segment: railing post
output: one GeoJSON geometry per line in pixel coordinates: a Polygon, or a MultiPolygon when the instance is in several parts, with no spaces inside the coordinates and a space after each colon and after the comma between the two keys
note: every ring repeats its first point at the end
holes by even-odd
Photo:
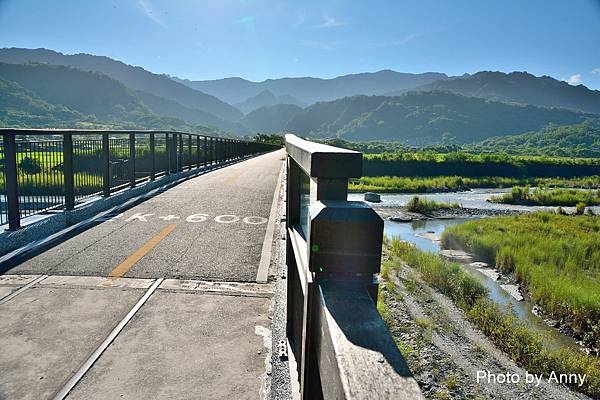
{"type": "Polygon", "coordinates": [[[65,206],[66,210],[70,210],[74,209],[75,205],[74,180],[73,150],[73,139],[71,133],[65,133],[63,136],[63,168],[65,191],[65,206]]]}
{"type": "Polygon", "coordinates": [[[171,149],[170,138],[168,133],[165,133],[165,144],[166,156],[167,160],[166,171],[165,171],[167,175],[170,175],[171,171],[171,160],[172,156],[171,153],[171,149]]]}
{"type": "Polygon", "coordinates": [[[191,170],[192,168],[192,134],[188,135],[188,170],[191,170]]]}
{"type": "MultiPolygon", "coordinates": [[[[287,334],[297,364],[301,397],[305,399],[332,399],[369,398],[371,387],[370,382],[381,378],[380,386],[403,387],[398,393],[409,392],[416,395],[407,398],[421,398],[416,381],[403,379],[411,374],[375,307],[377,288],[374,276],[380,270],[383,221],[365,202],[347,202],[348,178],[360,177],[362,170],[362,154],[347,150],[305,141],[292,135],[286,135],[287,161],[286,263],[288,267],[287,280],[287,334]],[[369,364],[357,365],[343,361],[338,357],[345,352],[352,358],[352,354],[362,360],[371,348],[374,333],[385,355],[382,367],[370,368],[369,364]],[[351,338],[344,336],[351,322],[354,331],[359,333],[351,338]],[[348,378],[350,374],[365,377],[364,381],[348,378]],[[361,310],[357,315],[353,314],[354,306],[361,310]]],[[[269,144],[249,143],[249,151],[255,153],[273,149],[269,144]]]]}
{"type": "Polygon", "coordinates": [[[219,138],[215,138],[215,162],[217,165],[220,161],[220,140],[219,138]]]}
{"type": "Polygon", "coordinates": [[[203,142],[203,163],[204,167],[206,167],[208,162],[208,139],[205,135],[203,142]]]}
{"type": "Polygon", "coordinates": [[[135,174],[136,170],[135,165],[136,152],[135,145],[135,134],[130,132],[129,137],[129,166],[130,188],[134,188],[136,184],[136,178],[135,174]]]}
{"type": "Polygon", "coordinates": [[[9,226],[9,230],[17,230],[21,228],[20,223],[20,212],[19,207],[18,184],[17,158],[15,134],[11,132],[3,134],[4,148],[4,158],[6,182],[7,200],[7,209],[9,226]]]}
{"type": "Polygon", "coordinates": [[[196,136],[196,150],[197,154],[196,161],[196,168],[199,168],[201,163],[200,152],[200,136],[196,136]]]}
{"type": "Polygon", "coordinates": [[[151,164],[150,177],[150,181],[154,181],[155,180],[156,172],[156,164],[155,143],[155,135],[156,134],[152,133],[149,136],[149,144],[150,152],[151,164]]]}
{"type": "Polygon", "coordinates": [[[221,163],[222,161],[222,139],[218,138],[216,138],[216,159],[217,163],[221,163]]]}
{"type": "Polygon", "coordinates": [[[178,138],[179,144],[178,159],[178,169],[177,167],[178,172],[182,172],[183,170],[183,166],[184,162],[183,161],[184,157],[183,140],[183,135],[179,133],[178,138]]]}
{"type": "Polygon", "coordinates": [[[110,159],[110,152],[109,137],[108,133],[102,133],[102,159],[103,181],[103,197],[110,197],[111,186],[110,159]]]}
{"type": "Polygon", "coordinates": [[[216,138],[212,138],[211,136],[211,165],[217,162],[217,143],[216,138]]]}

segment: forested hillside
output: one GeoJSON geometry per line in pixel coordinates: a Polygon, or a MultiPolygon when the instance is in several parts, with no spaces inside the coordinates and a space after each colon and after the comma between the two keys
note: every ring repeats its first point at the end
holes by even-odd
{"type": "Polygon", "coordinates": [[[584,123],[564,126],[558,126],[552,125],[535,132],[530,132],[518,135],[489,138],[479,143],[472,144],[465,147],[468,151],[479,152],[506,152],[510,154],[555,156],[568,157],[591,157],[600,158],[600,120],[591,120],[584,123]]]}
{"type": "Polygon", "coordinates": [[[283,131],[290,120],[302,110],[299,106],[288,104],[279,104],[273,106],[263,107],[256,109],[244,117],[240,122],[246,126],[251,130],[255,132],[268,133],[274,133],[283,131]]]}
{"type": "Polygon", "coordinates": [[[215,129],[195,124],[189,124],[177,118],[156,115],[138,98],[121,83],[100,73],[88,72],[68,67],[43,64],[8,64],[0,63],[0,79],[2,79],[2,91],[0,109],[0,119],[3,127],[98,127],[185,130],[197,132],[217,132],[215,129]]]}
{"type": "Polygon", "coordinates": [[[43,126],[66,127],[73,126],[77,121],[86,120],[84,116],[65,107],[53,105],[43,100],[31,92],[14,82],[0,78],[0,126],[5,127],[38,127],[43,126]]]}
{"type": "Polygon", "coordinates": [[[329,102],[316,103],[297,114],[286,126],[287,130],[303,135],[324,138],[339,137],[349,140],[400,140],[412,144],[423,145],[445,142],[467,143],[484,139],[493,136],[518,134],[540,129],[551,123],[559,125],[582,123],[589,115],[566,110],[514,105],[458,95],[450,92],[432,91],[434,92],[411,92],[395,97],[373,96],[356,96],[329,102]]]}
{"type": "MultiPolygon", "coordinates": [[[[525,72],[513,72],[509,73],[484,71],[472,75],[448,80],[441,80],[419,87],[415,90],[429,91],[434,90],[447,90],[458,94],[511,103],[534,105],[544,107],[556,107],[591,113],[600,114],[600,90],[591,90],[582,85],[573,86],[564,81],[560,81],[548,76],[537,77],[525,72]]],[[[401,93],[396,91],[388,93],[388,95],[396,95],[401,93]]]]}
{"type": "Polygon", "coordinates": [[[234,107],[212,96],[189,87],[175,81],[164,75],[154,74],[140,67],[135,67],[107,57],[84,54],[67,55],[46,49],[28,49],[6,48],[0,50],[0,62],[16,64],[20,63],[33,62],[69,66],[86,71],[99,72],[119,81],[131,89],[143,91],[178,102],[186,107],[195,108],[212,114],[223,119],[234,121],[242,118],[242,113],[234,107]]]}

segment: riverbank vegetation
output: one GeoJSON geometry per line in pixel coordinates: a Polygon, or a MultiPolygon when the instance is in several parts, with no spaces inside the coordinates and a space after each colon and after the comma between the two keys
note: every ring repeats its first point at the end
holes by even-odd
{"type": "Polygon", "coordinates": [[[447,228],[442,237],[442,245],[447,248],[463,248],[472,252],[480,258],[499,268],[503,273],[511,274],[520,282],[534,302],[540,305],[544,312],[552,318],[573,329],[591,347],[600,348],[600,219],[593,216],[570,216],[540,212],[530,214],[484,219],[468,222],[447,228]]]}
{"type": "Polygon", "coordinates": [[[600,176],[596,175],[587,177],[575,178],[517,178],[494,176],[477,177],[447,176],[419,177],[387,176],[365,176],[359,179],[349,181],[349,192],[365,192],[370,191],[384,193],[424,193],[464,191],[477,188],[504,188],[516,186],[534,186],[595,189],[600,188],[600,176]]]}
{"type": "Polygon", "coordinates": [[[552,124],[538,131],[515,135],[500,136],[487,139],[480,142],[463,146],[464,150],[470,152],[504,152],[516,155],[539,155],[565,157],[589,157],[600,158],[600,120],[594,119],[579,124],[560,126],[552,124]]]}
{"type": "MultiPolygon", "coordinates": [[[[588,378],[581,387],[573,386],[573,389],[594,397],[600,396],[600,358],[569,348],[549,348],[544,345],[543,337],[534,332],[518,319],[511,310],[503,310],[489,298],[487,291],[477,279],[472,276],[459,264],[446,261],[439,256],[419,250],[410,243],[393,240],[386,245],[388,258],[382,267],[382,276],[385,287],[392,297],[402,295],[397,293],[390,275],[400,268],[401,263],[405,263],[418,272],[422,280],[451,299],[464,313],[467,319],[480,329],[496,346],[507,354],[517,363],[533,373],[543,374],[547,377],[552,372],[570,374],[575,373],[586,374],[588,378]]],[[[381,299],[379,308],[385,320],[389,312],[385,299],[381,299]]]]}
{"type": "Polygon", "coordinates": [[[407,202],[406,207],[408,211],[427,215],[428,214],[435,210],[444,209],[455,209],[460,208],[460,205],[456,203],[451,203],[439,202],[416,196],[414,196],[407,202]]]}
{"type": "Polygon", "coordinates": [[[600,191],[569,189],[536,188],[532,189],[528,186],[514,186],[510,192],[499,196],[492,196],[490,202],[534,206],[594,206],[600,204],[600,191]]]}

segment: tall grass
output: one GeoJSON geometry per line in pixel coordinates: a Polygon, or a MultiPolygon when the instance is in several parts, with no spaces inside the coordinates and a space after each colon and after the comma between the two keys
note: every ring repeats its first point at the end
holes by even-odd
{"type": "MultiPolygon", "coordinates": [[[[587,374],[587,379],[582,387],[573,386],[573,389],[594,397],[600,396],[600,358],[569,348],[554,349],[546,348],[542,336],[533,331],[520,321],[510,310],[504,311],[489,298],[487,290],[459,264],[447,261],[436,255],[419,250],[410,243],[393,240],[388,246],[390,258],[386,263],[384,273],[389,277],[390,269],[398,268],[401,259],[419,272],[422,279],[428,284],[452,299],[455,304],[465,312],[466,317],[494,342],[496,346],[506,353],[517,363],[533,373],[543,374],[547,377],[553,371],[558,374],[587,374]]],[[[384,301],[378,306],[384,316],[390,313],[384,301]]],[[[386,289],[396,295],[394,286],[386,281],[386,289]]]]}
{"type": "Polygon", "coordinates": [[[600,204],[600,190],[596,191],[590,190],[586,191],[573,189],[552,189],[543,187],[532,189],[528,186],[523,187],[517,186],[512,188],[512,192],[499,196],[493,196],[490,201],[498,203],[518,204],[523,205],[558,206],[575,206],[579,204],[586,206],[591,206],[600,204]]]}
{"type": "Polygon", "coordinates": [[[438,202],[417,196],[413,196],[407,203],[406,206],[408,211],[424,214],[429,214],[433,211],[439,209],[453,209],[460,208],[460,205],[456,203],[450,203],[438,202]]]}
{"type": "Polygon", "coordinates": [[[361,192],[372,191],[386,193],[422,193],[462,191],[477,188],[500,188],[516,186],[535,186],[591,189],[600,187],[600,175],[581,178],[515,178],[495,176],[477,178],[454,176],[414,177],[386,176],[367,176],[349,182],[349,191],[354,192],[361,192]]]}
{"type": "Polygon", "coordinates": [[[483,219],[449,227],[445,231],[442,237],[443,247],[460,247],[468,249],[489,262],[493,263],[504,272],[512,274],[523,284],[534,301],[540,304],[547,313],[569,325],[574,329],[584,335],[587,341],[595,347],[600,348],[600,219],[594,216],[568,216],[542,212],[530,214],[483,219]]]}

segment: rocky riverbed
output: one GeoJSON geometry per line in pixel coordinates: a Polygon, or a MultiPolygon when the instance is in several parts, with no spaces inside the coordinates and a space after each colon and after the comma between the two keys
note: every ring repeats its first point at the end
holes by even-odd
{"type": "Polygon", "coordinates": [[[454,305],[450,299],[435,291],[420,279],[417,273],[404,263],[398,268],[391,272],[388,278],[394,285],[382,285],[382,295],[386,308],[385,319],[426,398],[441,399],[472,399],[476,398],[495,399],[585,399],[589,397],[574,392],[567,387],[542,380],[539,386],[524,383],[514,384],[483,381],[477,382],[477,371],[488,371],[495,374],[511,373],[524,377],[526,372],[502,352],[465,318],[463,312],[454,305]]]}
{"type": "Polygon", "coordinates": [[[470,208],[440,209],[433,210],[428,214],[417,213],[408,211],[405,207],[379,207],[373,204],[372,207],[382,218],[397,222],[410,222],[416,220],[447,219],[478,217],[513,215],[522,213],[524,211],[505,209],[492,209],[470,208]]]}

